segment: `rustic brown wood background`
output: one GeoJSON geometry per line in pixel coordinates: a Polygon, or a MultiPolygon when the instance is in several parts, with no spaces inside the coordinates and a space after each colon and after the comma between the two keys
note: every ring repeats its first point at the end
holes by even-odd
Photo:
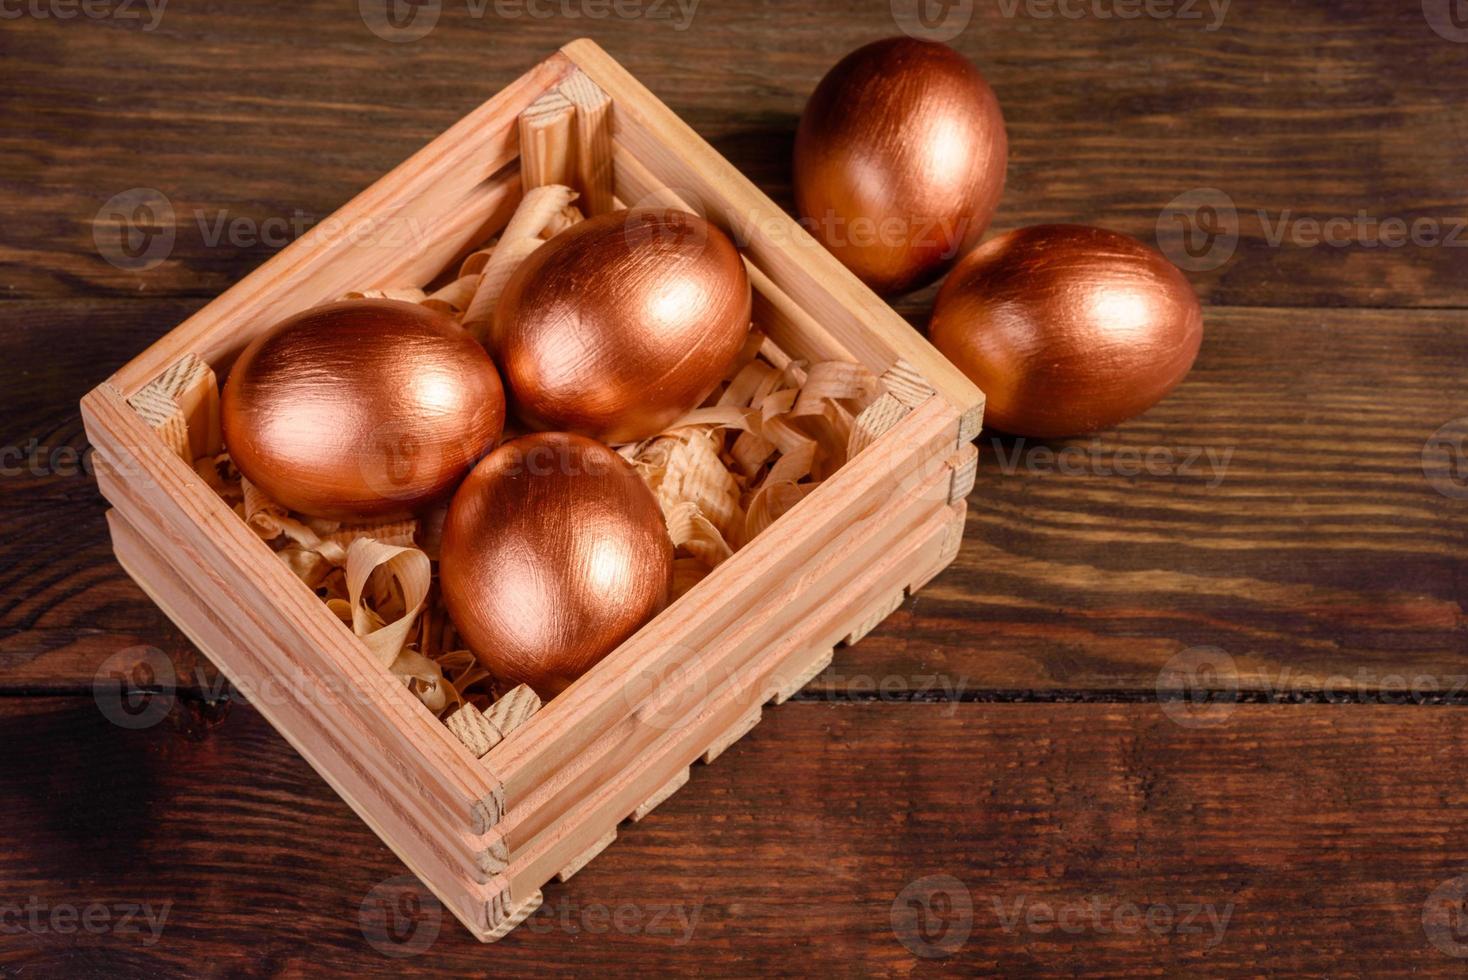
{"type": "MultiPolygon", "coordinates": [[[[1185,262],[1206,305],[1207,339],[1193,375],[1165,404],[1114,432],[1051,446],[985,437],[967,537],[957,564],[815,682],[568,884],[548,889],[546,909],[501,944],[485,949],[400,877],[406,870],[246,703],[232,694],[109,557],[101,500],[87,474],[76,399],[120,364],[562,42],[592,35],[766,190],[789,203],[789,146],[804,96],[841,53],[894,30],[913,0],[867,3],[702,0],[692,12],[653,0],[444,0],[433,32],[408,44],[379,40],[360,15],[382,2],[168,2],[158,18],[139,0],[14,0],[0,5],[0,382],[6,428],[0,482],[0,971],[29,976],[436,971],[853,975],[943,972],[1463,972],[1468,861],[1468,455],[1468,21],[1449,0],[1243,1],[1142,6],[1125,0],[977,0],[949,6],[972,21],[952,42],[981,66],[1001,97],[1012,141],[1009,182],[996,227],[1060,220],[1097,223],[1166,245],[1185,262]],[[113,195],[155,188],[173,204],[176,240],[165,262],[139,272],[114,267],[94,240],[94,219],[113,195]],[[153,646],[180,680],[164,723],[129,731],[101,709],[153,646]],[[167,914],[157,941],[142,918],[119,922],[128,904],[167,914]]],[[[900,304],[920,324],[931,292],[900,304]]]]}

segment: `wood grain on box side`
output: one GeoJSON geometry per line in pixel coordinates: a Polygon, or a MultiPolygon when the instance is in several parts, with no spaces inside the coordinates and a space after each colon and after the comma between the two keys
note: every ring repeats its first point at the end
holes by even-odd
{"type": "Polygon", "coordinates": [[[521,894],[541,885],[596,840],[641,809],[645,801],[666,799],[661,789],[681,777],[689,765],[707,753],[719,754],[751,728],[763,705],[777,698],[791,677],[800,675],[813,654],[822,654],[853,629],[872,602],[905,589],[931,565],[949,537],[951,526],[962,524],[966,504],[941,509],[897,546],[867,565],[844,592],[850,603],[829,604],[819,613],[802,621],[790,636],[734,682],[707,694],[698,712],[665,728],[633,761],[602,782],[559,821],[515,854],[504,872],[512,893],[521,894]]]}
{"type": "MultiPolygon", "coordinates": [[[[248,637],[232,634],[228,623],[209,608],[140,534],[114,513],[111,521],[120,560],[139,583],[199,645],[228,665],[226,673],[422,879],[451,906],[500,908],[495,927],[474,924],[482,938],[497,938],[535,902],[545,879],[533,880],[543,865],[533,865],[528,877],[510,877],[487,886],[465,878],[438,841],[423,833],[413,801],[396,798],[374,779],[379,769],[357,753],[358,745],[341,746],[317,712],[329,709],[329,696],[310,697],[304,706],[292,698],[253,697],[279,678],[280,665],[248,652],[259,647],[248,637]],[[532,896],[518,903],[504,904],[501,894],[532,896]]],[[[692,718],[662,718],[653,728],[660,736],[656,743],[614,767],[604,767],[593,799],[605,796],[606,784],[624,779],[624,773],[651,771],[675,789],[679,770],[686,774],[687,761],[674,766],[672,778],[648,767],[660,756],[657,745],[680,747],[689,758],[711,760],[754,726],[764,702],[788,697],[792,681],[809,675],[812,660],[823,664],[839,631],[849,630],[881,592],[900,594],[921,576],[941,549],[947,527],[963,519],[961,506],[951,513],[946,506],[915,531],[904,528],[896,548],[871,549],[875,555],[842,555],[847,565],[862,572],[841,588],[841,601],[816,606],[816,615],[792,618],[787,638],[732,683],[705,693],[692,718]],[[842,620],[833,633],[823,622],[833,618],[842,620]]],[[[555,874],[571,875],[607,844],[616,826],[598,832],[599,823],[583,824],[574,810],[537,839],[531,850],[566,857],[555,874]]],[[[667,796],[652,789],[624,815],[640,816],[667,796]]],[[[939,473],[940,485],[949,477],[939,473]]]]}
{"type": "Polygon", "coordinates": [[[524,727],[521,738],[509,740],[492,757],[498,778],[503,782],[507,809],[543,783],[551,780],[625,713],[626,705],[605,697],[599,679],[602,670],[625,677],[664,677],[677,668],[682,650],[699,648],[755,610],[767,607],[789,588],[781,569],[800,568],[827,548],[831,540],[855,524],[864,522],[888,499],[947,464],[936,452],[955,443],[959,413],[944,400],[935,397],[903,418],[883,438],[843,466],[785,516],[781,533],[758,536],[602,662],[598,669],[559,694],[552,708],[537,714],[524,727]]]}
{"type": "Polygon", "coordinates": [[[577,147],[572,137],[577,108],[555,88],[546,92],[518,115],[521,181],[525,191],[549,184],[569,185],[573,178],[577,147]]]}
{"type": "Polygon", "coordinates": [[[192,563],[241,615],[253,619],[290,653],[295,671],[345,684],[353,699],[349,720],[406,780],[422,782],[424,801],[438,810],[450,824],[473,832],[493,821],[500,786],[487,771],[472,766],[473,757],[401,684],[384,685],[382,669],[366,654],[360,642],[181,459],[163,444],[111,387],[103,384],[81,403],[89,434],[103,465],[97,468],[105,496],[138,523],[167,538],[171,546],[191,555],[192,563]],[[105,463],[124,470],[126,480],[107,480],[105,463]]]}
{"type": "Polygon", "coordinates": [[[343,739],[330,722],[338,710],[333,692],[308,679],[284,677],[277,661],[267,655],[268,648],[244,633],[197,593],[198,584],[185,578],[155,547],[152,530],[136,528],[116,509],[107,515],[115,553],[126,571],[192,640],[218,663],[231,682],[250,698],[250,702],[405,864],[478,935],[492,928],[485,910],[505,888],[503,881],[488,884],[464,870],[462,837],[442,837],[424,826],[422,808],[383,781],[381,759],[359,740],[343,739]],[[290,683],[301,685],[299,690],[283,692],[290,683]]]}
{"type": "Polygon", "coordinates": [[[516,159],[518,148],[518,114],[573,70],[566,58],[556,55],[540,63],[261,266],[117,372],[111,384],[128,397],[187,354],[195,354],[216,368],[253,337],[285,315],[338,297],[348,291],[428,281],[463,250],[486,236],[488,227],[520,195],[518,174],[501,172],[516,159]],[[375,237],[361,235],[363,227],[382,232],[375,237]]]}
{"type": "Polygon", "coordinates": [[[611,114],[613,110],[611,99],[583,73],[578,70],[573,72],[559,85],[559,92],[575,106],[576,149],[574,186],[581,195],[579,204],[584,214],[591,217],[613,210],[614,182],[612,167],[611,114]]]}
{"type": "MultiPolygon", "coordinates": [[[[886,501],[866,519],[854,525],[804,568],[787,574],[784,590],[771,605],[755,609],[724,631],[694,646],[683,645],[680,659],[663,675],[626,675],[621,682],[601,680],[602,686],[615,685],[627,713],[522,799],[513,801],[496,831],[502,834],[509,860],[539,836],[553,830],[564,814],[609,777],[634,765],[657,738],[669,730],[685,727],[728,689],[737,690],[781,658],[780,647],[789,637],[804,635],[805,625],[837,609],[856,622],[873,621],[879,603],[886,603],[890,596],[869,600],[855,590],[864,570],[895,549],[901,549],[936,514],[945,510],[952,467],[936,469],[925,481],[886,501]]],[[[786,670],[776,692],[788,698],[791,681],[786,670]]],[[[505,766],[494,753],[487,760],[497,772],[505,766]]],[[[801,662],[794,671],[806,676],[808,664],[801,662]]],[[[502,870],[496,863],[485,870],[502,870]]],[[[547,710],[558,710],[554,701],[547,710]]]]}
{"type": "MultiPolygon", "coordinates": [[[[614,101],[613,137],[655,175],[661,183],[675,189],[733,234],[747,254],[784,292],[837,336],[864,363],[880,374],[901,358],[916,367],[967,419],[982,412],[983,397],[978,388],[794,221],[594,42],[582,38],[561,50],[614,101]]],[[[978,432],[976,419],[961,426],[969,439],[978,432]]]]}
{"type": "MultiPolygon", "coordinates": [[[[121,484],[106,461],[98,461],[98,478],[117,514],[137,534],[149,537],[151,550],[168,555],[164,560],[172,570],[169,595],[180,581],[188,583],[194,597],[208,608],[211,621],[223,625],[235,648],[212,643],[206,653],[227,678],[235,667],[229,660],[237,651],[269,668],[268,679],[254,678],[246,694],[263,692],[276,702],[295,704],[335,754],[323,757],[348,769],[371,762],[374,782],[395,796],[396,806],[413,813],[420,826],[446,847],[446,855],[467,878],[486,879],[472,855],[478,839],[469,821],[460,819],[428,787],[432,777],[417,760],[424,750],[420,744],[403,744],[411,738],[411,729],[393,729],[391,716],[375,706],[391,696],[394,679],[382,673],[358,680],[310,668],[300,653],[301,637],[268,628],[269,616],[256,613],[257,606],[226,605],[219,598],[227,587],[185,542],[165,526],[121,484]]],[[[157,602],[156,589],[151,583],[139,583],[157,602]]],[[[158,603],[172,618],[173,602],[158,603]]]]}

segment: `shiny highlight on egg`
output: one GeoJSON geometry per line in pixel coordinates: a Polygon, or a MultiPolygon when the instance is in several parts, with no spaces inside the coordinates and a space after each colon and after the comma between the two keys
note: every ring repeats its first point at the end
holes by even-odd
{"type": "Polygon", "coordinates": [[[628,443],[657,434],[699,404],[724,377],[745,342],[750,326],[752,292],[739,252],[726,234],[697,215],[676,209],[643,208],[613,212],[578,223],[541,246],[524,261],[508,281],[497,306],[491,341],[517,413],[534,428],[570,431],[613,444],[628,443]]]}
{"type": "Polygon", "coordinates": [[[614,451],[590,439],[569,433],[537,433],[507,442],[479,463],[452,497],[443,529],[439,580],[452,621],[482,664],[505,686],[527,683],[543,698],[553,697],[600,661],[666,605],[671,587],[673,550],[658,503],[634,469],[614,451]]]}
{"type": "Polygon", "coordinates": [[[1079,225],[1044,225],[1019,229],[993,239],[965,257],[945,282],[936,300],[930,327],[931,341],[986,393],[985,425],[1016,435],[1046,438],[1084,434],[1113,426],[1153,407],[1187,375],[1199,351],[1203,331],[1201,306],[1187,278],[1160,253],[1128,235],[1079,225]]]}
{"type": "Polygon", "coordinates": [[[898,36],[869,44],[842,58],[818,84],[801,116],[794,152],[794,191],[802,224],[864,282],[881,294],[901,294],[933,281],[984,235],[1004,188],[1008,147],[1002,112],[995,94],[975,65],[943,43],[898,36]]]}
{"type": "Polygon", "coordinates": [[[291,317],[253,341],[233,365],[222,393],[221,418],[225,445],[240,472],[271,499],[300,514],[341,521],[358,522],[401,518],[448,497],[461,478],[500,437],[505,417],[505,395],[495,366],[482,347],[450,318],[422,306],[393,300],[365,299],[329,303],[291,317]]]}

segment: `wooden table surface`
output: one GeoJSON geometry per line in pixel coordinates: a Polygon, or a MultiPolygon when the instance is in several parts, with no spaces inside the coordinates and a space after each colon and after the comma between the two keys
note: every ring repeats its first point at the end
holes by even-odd
{"type": "MultiPolygon", "coordinates": [[[[416,12],[438,20],[426,37],[388,42],[371,32],[380,1],[16,0],[0,5],[0,388],[6,425],[0,482],[0,786],[0,972],[31,976],[448,971],[524,975],[1063,973],[1462,972],[1468,963],[1468,565],[1468,27],[1448,1],[967,0],[928,12],[992,81],[1006,114],[1012,154],[997,230],[1043,221],[1093,222],[1159,243],[1186,268],[1204,301],[1207,337],[1190,379],[1146,416],[1097,437],[1045,444],[985,436],[966,538],[956,564],[820,677],[569,883],[548,888],[545,909],[499,945],[483,948],[407,879],[402,865],[142,595],[111,558],[76,405],[84,391],[544,55],[573,36],[592,35],[764,189],[788,206],[791,136],[806,94],[843,52],[895,30],[914,2],[441,0],[416,12]],[[172,204],[176,240],[156,264],[131,270],[93,236],[115,196],[142,187],[172,204]],[[162,724],[121,728],[113,677],[158,654],[181,682],[162,724]]],[[[899,303],[920,324],[932,291],[899,303]]]]}

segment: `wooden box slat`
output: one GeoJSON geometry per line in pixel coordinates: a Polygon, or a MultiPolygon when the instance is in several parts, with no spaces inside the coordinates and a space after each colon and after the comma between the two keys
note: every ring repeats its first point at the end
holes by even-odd
{"type": "MultiPolygon", "coordinates": [[[[621,675],[632,689],[649,688],[647,694],[620,706],[622,715],[573,756],[548,773],[542,783],[510,810],[497,828],[512,855],[557,820],[606,773],[632,765],[663,732],[692,724],[715,701],[763,676],[784,657],[780,647],[790,636],[799,635],[805,624],[820,617],[833,596],[844,596],[860,582],[863,570],[880,561],[882,555],[898,550],[936,514],[948,512],[946,493],[954,466],[938,467],[928,479],[910,493],[890,498],[863,520],[852,524],[798,576],[783,581],[780,594],[764,599],[774,606],[739,617],[730,630],[696,648],[681,647],[682,660],[697,656],[698,676],[680,684],[686,672],[673,675],[621,675]]],[[[527,755],[543,744],[533,718],[525,731],[527,755]]],[[[485,761],[495,766],[494,752],[485,761]]]]}
{"type": "MultiPolygon", "coordinates": [[[[937,397],[899,421],[882,444],[869,447],[801,501],[779,534],[759,535],[709,576],[601,662],[610,677],[673,677],[690,648],[700,649],[781,599],[790,590],[789,576],[800,576],[829,549],[836,538],[898,491],[903,480],[918,480],[947,467],[934,452],[955,445],[958,413],[937,397]],[[704,600],[705,594],[719,596],[716,604],[704,600]]],[[[512,806],[546,783],[556,781],[574,759],[633,706],[607,697],[600,668],[573,684],[556,698],[556,710],[543,712],[526,723],[523,738],[509,741],[486,757],[512,806]]]]}
{"type": "Polygon", "coordinates": [[[963,528],[963,493],[971,486],[982,394],[734,169],[591,42],[575,42],[530,71],[303,237],[142,354],[82,401],[118,557],[132,576],[480,939],[497,939],[539,904],[546,881],[574,874],[613,840],[620,821],[639,818],[686,781],[690,763],[719,756],[830,661],[833,646],[858,638],[953,558],[963,528]],[[583,677],[506,737],[469,748],[363,651],[362,644],[190,468],[178,420],[142,390],[163,373],[222,377],[243,345],[284,315],[354,290],[428,282],[504,225],[526,185],[565,179],[582,186],[591,210],[655,199],[700,211],[731,233],[744,251],[755,295],[755,319],[791,358],[862,362],[888,390],[863,417],[864,447],[780,520],[779,531],[758,536],[583,677]],[[397,248],[368,248],[328,229],[387,220],[430,231],[397,248]]]}
{"type": "Polygon", "coordinates": [[[394,773],[418,789],[419,803],[453,824],[481,833],[492,824],[500,788],[487,771],[472,767],[473,756],[411,695],[362,653],[361,643],[186,464],[147,429],[114,389],[103,384],[82,401],[83,417],[93,446],[99,487],[110,502],[129,516],[145,515],[172,552],[187,556],[214,594],[231,603],[236,613],[282,644],[295,670],[341,684],[342,695],[356,710],[345,714],[356,723],[356,735],[394,773]]]}

